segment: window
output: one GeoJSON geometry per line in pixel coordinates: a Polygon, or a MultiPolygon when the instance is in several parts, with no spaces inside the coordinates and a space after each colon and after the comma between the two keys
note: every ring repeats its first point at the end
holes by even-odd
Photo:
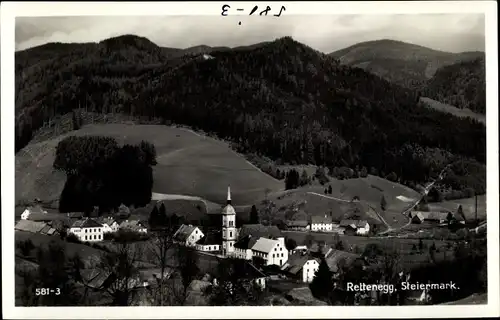
{"type": "Polygon", "coordinates": [[[283,253],[281,253],[281,257],[283,257],[283,253]]]}
{"type": "Polygon", "coordinates": [[[274,248],[274,251],[277,251],[277,248],[274,248]]]}
{"type": "Polygon", "coordinates": [[[230,247],[234,246],[233,245],[233,243],[230,243],[230,247]]]}
{"type": "Polygon", "coordinates": [[[232,237],[232,231],[230,231],[230,237],[232,237]]]}
{"type": "Polygon", "coordinates": [[[232,227],[233,225],[233,221],[229,221],[229,226],[232,227]]]}
{"type": "Polygon", "coordinates": [[[85,240],[87,240],[87,236],[85,236],[85,240]]]}
{"type": "Polygon", "coordinates": [[[272,257],[275,258],[275,254],[273,254],[272,257]]]}
{"type": "Polygon", "coordinates": [[[198,234],[198,230],[195,230],[195,234],[198,234]]]}

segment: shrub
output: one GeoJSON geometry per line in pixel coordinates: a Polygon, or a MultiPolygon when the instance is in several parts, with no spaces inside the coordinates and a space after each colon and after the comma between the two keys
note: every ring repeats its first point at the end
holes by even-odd
{"type": "Polygon", "coordinates": [[[74,243],[81,243],[81,242],[76,235],[71,233],[66,236],[66,241],[74,243]]]}

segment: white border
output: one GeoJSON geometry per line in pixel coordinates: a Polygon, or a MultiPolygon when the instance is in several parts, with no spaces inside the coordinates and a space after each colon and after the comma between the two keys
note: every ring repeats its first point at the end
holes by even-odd
{"type": "MultiPolygon", "coordinates": [[[[443,1],[423,2],[419,1],[395,2],[307,2],[256,2],[251,5],[286,6],[286,14],[306,15],[323,14],[363,14],[468,13],[484,13],[486,29],[487,93],[487,162],[488,166],[487,193],[488,218],[490,225],[488,232],[488,305],[450,306],[366,307],[149,307],[77,307],[40,307],[34,308],[14,307],[14,263],[10,263],[14,256],[14,187],[14,139],[10,138],[14,131],[14,42],[15,16],[28,16],[139,15],[219,15],[223,2],[203,2],[121,3],[109,2],[81,3],[57,2],[45,3],[39,2],[25,3],[3,2],[1,8],[1,70],[2,74],[1,99],[1,137],[3,137],[1,145],[2,217],[2,264],[3,316],[7,318],[72,319],[93,318],[246,318],[329,318],[333,317],[352,318],[383,318],[388,317],[403,318],[417,315],[421,318],[434,317],[479,317],[499,315],[499,229],[499,215],[498,188],[498,92],[497,11],[496,1],[443,1]]],[[[233,6],[249,6],[248,2],[242,3],[228,2],[233,6]]]]}

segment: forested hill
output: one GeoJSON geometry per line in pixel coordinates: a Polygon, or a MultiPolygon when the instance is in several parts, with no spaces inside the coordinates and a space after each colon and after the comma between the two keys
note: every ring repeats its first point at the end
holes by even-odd
{"type": "Polygon", "coordinates": [[[464,164],[482,172],[485,160],[486,134],[484,126],[470,119],[460,119],[417,105],[418,95],[408,89],[404,89],[358,68],[351,68],[288,37],[246,48],[215,50],[210,53],[210,60],[200,55],[184,55],[172,54],[175,49],[160,48],[143,38],[128,36],[108,40],[100,44],[72,45],[66,44],[46,55],[40,47],[16,53],[17,116],[16,127],[16,146],[18,150],[28,143],[34,130],[53,117],[79,107],[100,112],[120,112],[135,115],[159,117],[216,133],[221,137],[233,140],[242,153],[253,152],[291,163],[314,163],[330,166],[371,167],[382,176],[393,172],[403,181],[422,181],[449,161],[461,160],[464,164]]]}
{"type": "Polygon", "coordinates": [[[422,95],[444,103],[449,104],[462,109],[466,108],[478,113],[486,114],[486,77],[485,62],[484,58],[479,58],[474,60],[462,62],[443,67],[437,70],[436,74],[428,81],[423,91],[422,95]]]}
{"type": "Polygon", "coordinates": [[[385,39],[359,43],[349,47],[330,53],[331,56],[340,60],[342,64],[361,68],[372,73],[379,75],[387,80],[405,87],[412,88],[418,88],[435,74],[436,70],[444,66],[464,61],[468,61],[483,57],[484,59],[484,52],[468,52],[454,53],[435,50],[426,47],[399,41],[385,39]]]}

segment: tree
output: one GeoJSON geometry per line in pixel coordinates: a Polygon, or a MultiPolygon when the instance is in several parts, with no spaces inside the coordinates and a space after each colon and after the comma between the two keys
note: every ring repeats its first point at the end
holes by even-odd
{"type": "Polygon", "coordinates": [[[16,242],[16,246],[21,252],[23,256],[29,256],[31,252],[35,247],[31,239],[26,239],[28,240],[20,241],[16,242]]]}
{"type": "Polygon", "coordinates": [[[450,224],[452,223],[453,219],[453,214],[450,212],[449,211],[446,217],[447,223],[450,224]]]}
{"type": "Polygon", "coordinates": [[[325,259],[322,258],[319,266],[310,285],[310,289],[313,296],[324,301],[331,302],[331,295],[334,289],[332,277],[333,276],[325,259]]]}
{"type": "Polygon", "coordinates": [[[304,243],[305,245],[309,247],[313,244],[314,240],[314,236],[312,234],[308,233],[305,238],[304,243]]]}
{"type": "Polygon", "coordinates": [[[382,195],[381,200],[381,201],[380,205],[382,210],[384,211],[386,210],[387,202],[384,195],[382,195]]]}
{"type": "Polygon", "coordinates": [[[259,215],[257,209],[255,205],[252,205],[250,213],[250,223],[253,224],[259,224],[259,215]]]}
{"type": "Polygon", "coordinates": [[[396,182],[398,177],[397,178],[397,174],[395,172],[391,172],[386,178],[388,180],[392,182],[396,182]]]}
{"type": "Polygon", "coordinates": [[[364,178],[368,176],[368,171],[366,167],[364,166],[363,166],[360,172],[360,177],[364,178]]]}
{"type": "Polygon", "coordinates": [[[422,239],[419,239],[418,246],[419,251],[422,252],[422,251],[424,247],[424,245],[422,239]]]}
{"type": "Polygon", "coordinates": [[[112,300],[112,305],[117,306],[130,306],[135,298],[136,294],[136,288],[139,284],[138,277],[137,261],[139,260],[139,248],[128,243],[124,242],[125,243],[118,243],[115,252],[108,252],[101,255],[97,264],[96,267],[101,273],[107,276],[107,281],[105,281],[104,292],[110,296],[112,300]]]}
{"type": "Polygon", "coordinates": [[[367,244],[363,252],[362,257],[366,258],[368,260],[373,261],[379,256],[383,254],[383,252],[379,246],[380,245],[378,245],[374,243],[369,243],[371,244],[367,244]]]}
{"type": "Polygon", "coordinates": [[[463,211],[462,205],[459,205],[458,209],[457,210],[457,214],[465,220],[463,221],[467,221],[465,215],[463,211]]]}
{"type": "Polygon", "coordinates": [[[337,242],[336,241],[335,248],[335,249],[340,250],[344,250],[344,246],[342,241],[341,240],[337,242]]]}
{"type": "Polygon", "coordinates": [[[330,184],[328,187],[328,194],[332,194],[332,187],[330,184]]]}
{"type": "Polygon", "coordinates": [[[296,241],[292,238],[286,238],[285,243],[286,249],[289,251],[294,250],[297,246],[297,245],[296,241]]]}
{"type": "Polygon", "coordinates": [[[173,226],[168,224],[171,222],[167,220],[169,220],[167,216],[166,208],[164,202],[162,202],[158,211],[158,225],[162,227],[167,227],[171,229],[173,226]]]}
{"type": "Polygon", "coordinates": [[[75,111],[73,111],[72,114],[72,120],[73,130],[77,130],[80,129],[81,125],[80,121],[77,116],[75,111]]]}
{"type": "Polygon", "coordinates": [[[164,287],[166,276],[166,272],[170,255],[169,254],[170,250],[173,245],[173,236],[175,232],[172,223],[154,232],[150,242],[150,253],[155,263],[160,269],[160,276],[157,280],[158,290],[158,296],[154,298],[157,300],[157,305],[163,306],[166,300],[164,287]]]}
{"type": "Polygon", "coordinates": [[[195,280],[200,270],[198,266],[198,255],[195,249],[188,247],[179,245],[175,248],[177,248],[177,252],[178,268],[180,272],[182,287],[183,288],[178,295],[177,299],[177,305],[184,305],[187,298],[188,290],[190,285],[193,280],[195,280]]]}
{"type": "Polygon", "coordinates": [[[303,169],[302,172],[300,179],[300,181],[299,185],[302,186],[307,185],[309,182],[309,178],[307,173],[305,169],[303,169]]]}
{"type": "Polygon", "coordinates": [[[151,228],[153,229],[159,226],[160,224],[160,214],[157,206],[155,205],[152,210],[149,216],[148,222],[151,228]]]}

